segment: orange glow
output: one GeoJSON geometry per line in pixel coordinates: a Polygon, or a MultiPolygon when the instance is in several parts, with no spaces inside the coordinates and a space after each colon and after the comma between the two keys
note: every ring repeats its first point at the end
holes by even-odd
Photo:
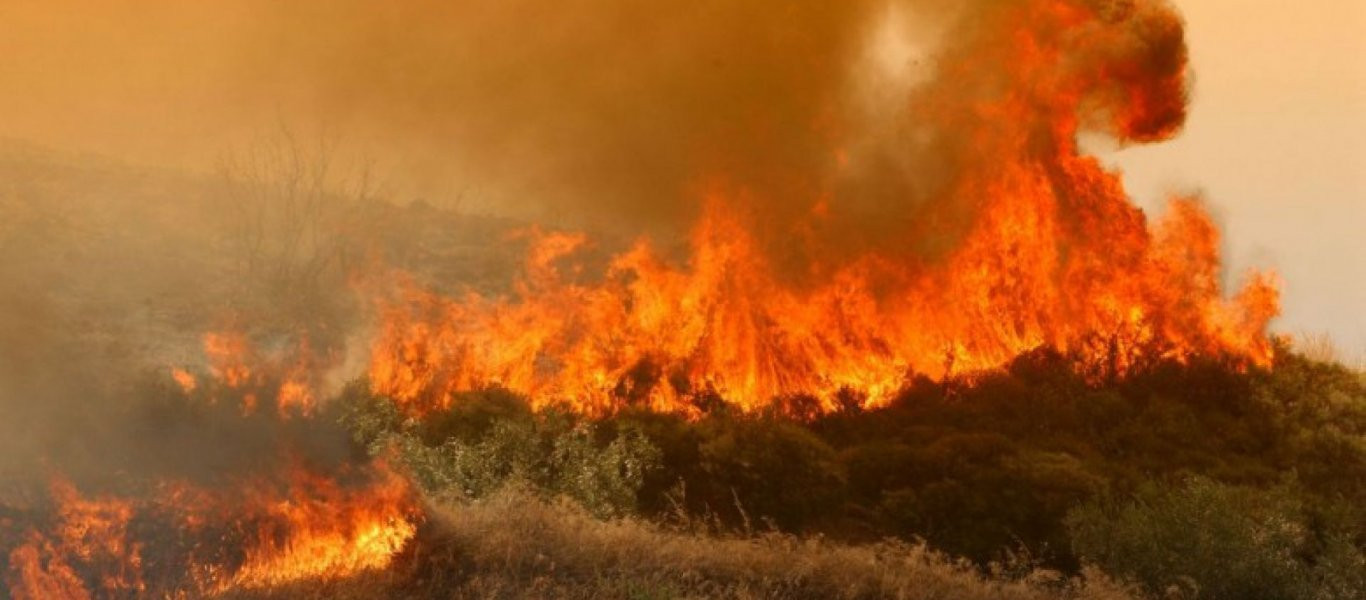
{"type": "MultiPolygon", "coordinates": [[[[919,97],[912,108],[954,134],[944,145],[958,171],[939,202],[906,211],[906,245],[926,237],[957,235],[953,248],[941,256],[921,257],[896,246],[849,252],[809,235],[764,233],[750,207],[766,205],[747,189],[716,185],[706,194],[685,260],[670,262],[645,239],[614,258],[598,279],[587,283],[559,272],[588,241],[575,233],[537,233],[511,295],[441,297],[401,278],[396,292],[379,299],[381,325],[368,368],[372,389],[417,414],[449,405],[455,392],[498,385],[527,395],[536,406],[565,405],[587,414],[604,414],[630,404],[694,414],[700,397],[715,397],[749,411],[799,396],[814,397],[825,411],[852,397],[866,407],[888,402],[913,373],[941,379],[1000,367],[1028,350],[1047,346],[1070,358],[1081,373],[1097,380],[1120,376],[1153,361],[1211,356],[1239,366],[1271,364],[1267,325],[1279,310],[1274,277],[1254,273],[1230,299],[1221,287],[1218,232],[1196,199],[1178,198],[1154,225],[1128,199],[1118,174],[1080,152],[1075,138],[1082,128],[1101,130],[1126,143],[1172,137],[1184,119],[1187,69],[1179,19],[1157,3],[1135,4],[1143,26],[1122,28],[1083,1],[1055,0],[1013,5],[984,26],[967,50],[944,59],[937,85],[919,97]],[[807,276],[793,277],[776,266],[769,248],[807,243],[813,256],[807,276]],[[960,235],[935,228],[963,214],[969,215],[960,235]]],[[[810,201],[809,220],[792,231],[820,231],[822,220],[840,210],[839,197],[821,192],[810,201]]]]}
{"type": "Polygon", "coordinates": [[[333,480],[296,468],[290,475],[286,492],[280,493],[271,486],[255,486],[247,494],[251,521],[262,524],[250,533],[245,562],[232,577],[229,587],[244,588],[263,587],[305,579],[346,577],[367,570],[384,568],[416,532],[410,489],[405,481],[387,469],[380,469],[376,483],[358,490],[348,490],[333,480]]]}
{"type": "Polygon", "coordinates": [[[160,498],[140,501],[108,497],[84,498],[69,484],[59,479],[53,484],[51,498],[56,508],[56,521],[50,532],[28,531],[24,543],[10,552],[8,584],[14,598],[81,598],[134,595],[144,592],[144,548],[178,539],[203,539],[191,545],[189,553],[173,558],[186,572],[157,573],[161,582],[180,580],[177,588],[195,594],[214,594],[319,578],[342,578],[386,566],[416,532],[417,513],[412,493],[406,481],[379,463],[366,469],[362,482],[349,486],[296,465],[278,479],[260,477],[223,489],[206,489],[187,484],[169,484],[160,498]],[[141,540],[130,532],[129,522],[135,519],[173,530],[141,540]]]}
{"type": "Polygon", "coordinates": [[[29,532],[23,544],[12,551],[9,557],[10,571],[8,581],[10,596],[15,600],[43,600],[47,599],[84,600],[91,597],[83,582],[66,561],[61,551],[49,540],[35,532],[29,532]]]}
{"type": "Polygon", "coordinates": [[[51,494],[57,505],[56,523],[50,536],[29,530],[25,543],[10,553],[10,593],[16,598],[85,598],[92,597],[72,565],[77,565],[96,574],[94,589],[102,595],[127,595],[143,591],[141,545],[128,539],[128,525],[134,511],[131,502],[112,498],[83,499],[70,484],[60,479],[52,483],[51,494]]]}
{"type": "MultiPolygon", "coordinates": [[[[259,351],[243,333],[233,331],[208,333],[203,336],[203,347],[213,378],[232,390],[242,391],[242,410],[244,415],[254,414],[263,396],[273,400],[279,416],[285,418],[295,414],[307,416],[312,414],[317,405],[311,365],[313,359],[307,342],[303,341],[283,352],[269,354],[259,351]]],[[[187,394],[194,391],[196,382],[193,376],[182,369],[176,369],[171,372],[173,378],[187,394]]]]}
{"type": "Polygon", "coordinates": [[[197,380],[194,375],[183,369],[179,368],[174,368],[171,373],[172,378],[184,393],[188,394],[194,392],[197,387],[197,380]]]}
{"type": "Polygon", "coordinates": [[[253,358],[251,347],[244,335],[234,332],[217,333],[211,332],[203,335],[203,347],[210,364],[211,371],[214,377],[229,387],[237,388],[246,384],[252,376],[251,365],[253,358]]]}
{"type": "MultiPolygon", "coordinates": [[[[50,485],[51,518],[36,517],[18,544],[10,547],[5,583],[15,599],[74,599],[139,596],[145,594],[202,597],[311,579],[335,579],[386,567],[415,534],[421,516],[411,484],[382,461],[331,466],[308,463],[297,457],[288,440],[281,440],[279,463],[211,486],[175,480],[157,482],[153,493],[134,496],[83,496],[70,482],[58,477],[50,485]],[[148,590],[148,580],[161,587],[148,590]]],[[[201,388],[240,397],[244,416],[253,414],[261,397],[274,397],[280,410],[259,416],[279,419],[312,417],[314,397],[306,343],[281,358],[258,351],[243,334],[206,334],[204,347],[213,377],[202,382],[184,369],[173,369],[172,377],[187,396],[201,388]]]]}

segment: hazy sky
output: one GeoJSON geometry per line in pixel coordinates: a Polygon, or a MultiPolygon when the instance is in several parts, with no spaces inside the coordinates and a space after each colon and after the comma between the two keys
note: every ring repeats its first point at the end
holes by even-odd
{"type": "Polygon", "coordinates": [[[1344,352],[1366,357],[1366,3],[1359,0],[1177,0],[1187,20],[1187,34],[1195,74],[1193,103],[1185,131],[1170,142],[1126,149],[1108,156],[1125,170],[1128,189],[1144,207],[1157,209],[1167,191],[1201,189],[1223,225],[1233,276],[1247,267],[1273,266],[1283,276],[1283,315],[1275,328],[1289,333],[1331,333],[1344,352]]]}

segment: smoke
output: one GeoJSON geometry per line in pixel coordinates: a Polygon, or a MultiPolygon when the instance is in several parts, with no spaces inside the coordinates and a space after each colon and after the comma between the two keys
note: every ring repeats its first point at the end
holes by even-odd
{"type": "MultiPolygon", "coordinates": [[[[1015,52],[1010,34],[1027,3],[1017,1],[863,0],[831,4],[730,2],[644,3],[616,0],[473,2],[271,2],[263,0],[189,5],[148,0],[117,5],[89,0],[14,1],[2,8],[0,36],[7,59],[0,81],[17,93],[0,100],[0,133],[151,163],[205,168],[245,136],[284,124],[329,131],[364,149],[387,175],[393,194],[440,203],[460,195],[471,209],[528,215],[565,226],[614,226],[627,231],[678,232],[696,215],[703,191],[721,185],[749,190],[755,212],[774,225],[774,235],[790,235],[795,220],[823,202],[851,222],[827,233],[853,239],[918,218],[913,207],[939,200],[973,150],[963,118],[969,107],[1007,85],[999,52],[1015,52]]],[[[1091,99],[1107,94],[1151,94],[1147,109],[1105,126],[1125,140],[1159,139],[1184,110],[1184,51],[1180,22],[1163,2],[1094,1],[1091,8],[1102,16],[1088,45],[1062,41],[1077,69],[1093,69],[1110,80],[1091,99]],[[1160,86],[1148,85],[1153,68],[1168,77],[1160,86]]]]}
{"type": "Polygon", "coordinates": [[[9,89],[26,90],[2,101],[6,134],[155,162],[206,163],[245,132],[269,129],[279,122],[337,131],[384,162],[399,188],[417,195],[475,188],[498,209],[672,222],[684,216],[683,199],[697,179],[717,172],[762,183],[776,172],[819,170],[831,157],[828,126],[846,83],[850,58],[859,51],[873,3],[769,5],[715,1],[658,5],[621,1],[453,3],[428,0],[379,4],[361,1],[284,3],[257,1],[195,6],[164,2],[109,3],[66,0],[58,3],[8,2],[1,27],[10,66],[0,76],[9,89]]]}
{"type": "MultiPolygon", "coordinates": [[[[1186,53],[1180,17],[1162,0],[974,0],[870,0],[776,3],[715,0],[669,3],[602,0],[476,2],[327,0],[188,3],[163,0],[10,0],[0,5],[0,119],[0,135],[139,163],[210,171],[225,150],[278,127],[325,131],[370,156],[397,201],[422,197],[439,204],[461,197],[470,209],[532,217],[552,225],[605,227],[635,234],[681,234],[690,227],[707,195],[722,194],[756,223],[755,233],[791,272],[873,250],[930,259],[941,256],[973,222],[980,200],[969,183],[1005,165],[1028,163],[1051,175],[1062,168],[1055,155],[1073,153],[1078,130],[1097,130],[1125,143],[1160,140],[1180,129],[1186,113],[1186,53]]],[[[115,368],[117,350],[72,351],[85,343],[47,326],[66,291],[62,267],[33,271],[43,252],[11,236],[0,240],[30,253],[9,254],[0,301],[0,391],[16,435],[0,435],[7,457],[31,457],[24,449],[79,445],[73,421],[103,421],[99,401],[118,396],[98,375],[115,368]]],[[[155,231],[186,226],[134,210],[90,223],[102,230],[155,231]]],[[[211,224],[197,223],[187,236],[216,238],[211,224]]]]}

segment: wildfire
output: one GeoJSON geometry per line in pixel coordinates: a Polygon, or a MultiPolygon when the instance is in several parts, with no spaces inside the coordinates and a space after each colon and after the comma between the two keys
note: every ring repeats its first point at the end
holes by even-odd
{"type": "Polygon", "coordinates": [[[77,566],[93,569],[99,589],[109,594],[124,595],[143,591],[141,545],[128,539],[128,527],[134,509],[130,502],[114,498],[83,499],[70,484],[60,479],[52,483],[51,494],[58,507],[52,536],[45,536],[35,530],[27,531],[22,544],[10,552],[10,591],[15,600],[53,598],[86,598],[91,597],[77,571],[77,566]]]}
{"type": "Polygon", "coordinates": [[[241,473],[224,475],[217,485],[172,479],[134,483],[137,493],[83,496],[71,482],[56,476],[51,483],[45,509],[27,510],[28,519],[16,522],[0,519],[0,533],[13,529],[18,539],[0,538],[0,548],[9,561],[4,580],[15,600],[163,595],[209,596],[306,580],[342,578],[386,567],[415,534],[420,516],[411,484],[381,460],[362,464],[303,458],[288,432],[274,431],[264,423],[311,417],[313,395],[305,345],[281,359],[258,351],[242,334],[211,334],[204,336],[210,376],[201,379],[186,369],[172,369],[171,377],[187,400],[215,403],[237,398],[241,410],[228,404],[219,417],[260,420],[261,435],[272,435],[279,459],[263,468],[257,463],[241,473]],[[256,413],[258,398],[274,399],[280,410],[256,413]]]}
{"type": "Polygon", "coordinates": [[[379,467],[374,474],[375,481],[361,488],[348,489],[338,484],[336,480],[297,468],[291,471],[283,487],[258,481],[248,486],[245,493],[244,521],[255,525],[246,531],[247,542],[243,563],[233,574],[227,587],[254,588],[319,577],[336,578],[385,567],[415,533],[411,493],[406,481],[386,468],[379,467]]]}
{"type": "MultiPolygon", "coordinates": [[[[918,192],[926,197],[887,206],[877,219],[900,227],[894,239],[852,243],[843,227],[866,218],[846,181],[861,172],[860,128],[825,113],[812,127],[829,134],[830,173],[796,175],[791,186],[740,173],[711,173],[682,257],[643,237],[610,259],[600,273],[588,273],[582,258],[593,243],[585,233],[529,230],[529,250],[510,294],[442,296],[403,276],[375,300],[380,319],[367,373],[374,392],[392,399],[412,416],[447,407],[461,391],[500,386],[525,394],[536,407],[564,406],[595,416],[631,406],[695,415],[719,401],[749,412],[777,405],[822,411],[887,404],[916,375],[943,380],[995,369],[1041,346],[1056,351],[1097,382],[1161,362],[1214,356],[1238,367],[1271,364],[1267,325],[1279,310],[1274,277],[1252,272],[1232,295],[1221,284],[1219,233],[1197,198],[1176,198],[1154,222],[1129,201],[1118,173],[1080,150],[1078,133],[1097,130],[1127,144],[1172,137],[1184,123],[1188,72],[1180,19],[1160,0],[1105,3],[1086,0],[1019,0],[986,5],[936,62],[937,75],[907,97],[904,108],[919,124],[903,141],[910,156],[934,155],[938,171],[918,192]],[[801,218],[772,218],[774,206],[798,207],[801,218]]],[[[0,519],[0,531],[20,534],[0,542],[9,562],[5,580],[14,599],[185,593],[207,595],[385,568],[416,533],[419,516],[411,485],[381,462],[349,466],[302,458],[287,438],[317,414],[319,369],[306,341],[272,346],[236,330],[204,335],[207,374],[174,368],[170,375],[185,398],[205,400],[279,438],[278,462],[214,485],[175,480],[156,482],[153,494],[83,494],[60,478],[51,484],[49,509],[17,526],[0,519]]]]}
{"type": "MultiPolygon", "coordinates": [[[[246,416],[254,413],[264,394],[273,401],[279,416],[284,419],[296,414],[307,416],[313,413],[316,401],[311,368],[312,357],[306,340],[285,351],[267,355],[259,351],[243,333],[237,331],[209,332],[203,336],[203,348],[212,376],[231,390],[245,391],[241,410],[246,416]]],[[[196,382],[193,376],[182,369],[173,369],[172,376],[179,386],[188,393],[194,392],[196,382]]]]}
{"type": "MultiPolygon", "coordinates": [[[[715,397],[750,411],[790,397],[814,397],[824,411],[850,399],[869,407],[888,401],[913,374],[942,378],[999,367],[1025,351],[1048,346],[1070,357],[1081,372],[1096,378],[1120,376],[1150,361],[1222,356],[1237,365],[1269,365],[1272,350],[1265,328],[1279,310],[1274,278],[1254,272],[1230,299],[1220,287],[1219,234],[1195,198],[1175,198],[1164,217],[1152,225],[1123,191],[1120,175],[1080,151],[1076,139],[1081,128],[1103,131],[1124,142],[1156,141],[1172,136],[1184,121],[1187,66],[1180,21],[1163,2],[1138,2],[1104,12],[1093,3],[1065,0],[1007,3],[942,60],[939,77],[907,103],[917,116],[938,125],[929,134],[956,170],[934,203],[901,208],[905,244],[867,249],[851,255],[820,236],[840,208],[838,195],[818,193],[806,220],[776,234],[758,226],[761,195],[740,186],[712,186],[683,261],[669,261],[644,240],[612,259],[602,276],[586,283],[559,272],[588,241],[582,234],[542,233],[531,246],[522,275],[511,295],[442,297],[406,280],[379,302],[382,322],[368,371],[372,387],[416,414],[447,406],[458,391],[501,386],[526,394],[539,406],[558,404],[596,415],[630,404],[695,414],[699,397],[715,397]],[[920,240],[945,236],[938,224],[965,222],[953,248],[938,257],[906,251],[920,240]],[[813,257],[797,277],[778,267],[771,248],[800,245],[813,257]]],[[[839,166],[854,161],[841,149],[839,166]]]]}
{"type": "Polygon", "coordinates": [[[181,368],[173,368],[171,372],[172,379],[180,388],[184,393],[189,394],[193,393],[197,388],[198,384],[197,379],[193,374],[186,370],[181,368]]]}
{"type": "Polygon", "coordinates": [[[306,579],[347,577],[367,570],[384,568],[415,533],[415,513],[408,483],[381,465],[370,467],[361,482],[349,487],[297,465],[276,480],[258,476],[230,489],[207,489],[184,483],[169,483],[149,499],[105,497],[84,498],[67,481],[56,479],[50,497],[55,506],[55,519],[48,534],[35,527],[26,531],[20,544],[9,553],[9,595],[18,599],[84,598],[143,594],[153,577],[164,586],[201,595],[282,584],[306,579]],[[143,559],[155,554],[156,562],[143,559]]]}

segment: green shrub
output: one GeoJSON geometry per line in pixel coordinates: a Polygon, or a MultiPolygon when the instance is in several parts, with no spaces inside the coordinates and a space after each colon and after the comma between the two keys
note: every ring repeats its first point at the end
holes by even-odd
{"type": "MultiPolygon", "coordinates": [[[[702,440],[698,449],[701,470],[705,475],[713,510],[725,510],[728,506],[742,512],[740,518],[767,518],[787,530],[799,530],[822,518],[833,515],[842,502],[847,478],[835,451],[817,436],[801,425],[780,419],[729,418],[709,420],[699,425],[702,440]]],[[[689,492],[702,486],[694,485],[689,492]]]]}
{"type": "Polygon", "coordinates": [[[326,406],[333,419],[349,431],[354,442],[370,454],[379,454],[389,435],[400,430],[404,425],[404,419],[397,406],[392,400],[370,393],[368,380],[360,379],[348,383],[339,396],[326,406]]]}
{"type": "Polygon", "coordinates": [[[1246,600],[1345,597],[1329,591],[1334,588],[1344,592],[1360,581],[1360,575],[1351,575],[1351,565],[1360,565],[1361,553],[1340,538],[1334,537],[1326,552],[1316,553],[1315,542],[1305,522],[1303,504],[1291,488],[1283,486],[1269,489],[1224,485],[1204,478],[1191,478],[1177,487],[1144,486],[1128,503],[1090,503],[1073,510],[1066,519],[1077,554],[1110,573],[1132,578],[1156,595],[1176,587],[1189,597],[1246,600]]]}
{"type": "MultiPolygon", "coordinates": [[[[888,407],[812,416],[811,398],[786,397],[772,410],[750,415],[713,406],[699,421],[633,407],[597,420],[532,413],[525,399],[501,389],[454,394],[449,409],[409,422],[387,400],[370,396],[362,381],[337,404],[356,440],[373,452],[395,446],[425,488],[438,493],[480,498],[512,479],[525,480],[545,493],[569,495],[604,516],[637,510],[655,518],[683,513],[689,522],[732,528],[769,523],[786,532],[819,533],[835,540],[924,539],[937,548],[985,565],[1020,547],[1047,566],[1072,572],[1082,565],[1075,552],[1087,549],[1098,562],[1104,552],[1124,550],[1118,522],[1094,526],[1091,538],[1081,539],[1080,524],[1119,518],[1120,505],[1089,503],[1100,494],[1128,498],[1147,483],[1198,475],[1209,486],[1239,490],[1279,489],[1302,536],[1292,543],[1298,589],[1350,589],[1361,580],[1353,570],[1366,543],[1366,382],[1359,373],[1283,352],[1272,369],[1239,370],[1215,359],[1153,363],[1127,376],[1097,384],[1078,376],[1060,356],[1043,351],[1025,355],[1004,370],[941,383],[915,377],[888,407]],[[1295,488],[1275,488],[1288,472],[1294,475],[1295,488]],[[1341,516],[1322,518],[1335,505],[1341,516]]],[[[1239,519],[1256,523],[1268,499],[1230,493],[1210,497],[1240,505],[1239,519]]],[[[1254,562],[1226,580],[1247,577],[1247,585],[1288,575],[1254,562]]],[[[1249,560],[1235,544],[1250,543],[1246,534],[1199,550],[1249,560]]],[[[1246,522],[1212,519],[1202,527],[1249,527],[1246,522]]],[[[1253,550],[1269,553],[1271,539],[1259,538],[1253,550]]],[[[1171,525],[1172,536],[1189,529],[1171,525]]]]}
{"type": "Polygon", "coordinates": [[[425,491],[437,497],[475,499],[484,497],[516,481],[550,496],[568,496],[599,517],[613,517],[636,513],[639,493],[648,473],[659,468],[660,453],[637,428],[626,426],[607,427],[563,412],[532,413],[524,400],[502,389],[465,393],[453,399],[450,409],[419,419],[403,419],[390,400],[372,395],[359,382],[348,388],[337,404],[338,418],[351,430],[355,440],[373,455],[392,451],[425,491]]]}

